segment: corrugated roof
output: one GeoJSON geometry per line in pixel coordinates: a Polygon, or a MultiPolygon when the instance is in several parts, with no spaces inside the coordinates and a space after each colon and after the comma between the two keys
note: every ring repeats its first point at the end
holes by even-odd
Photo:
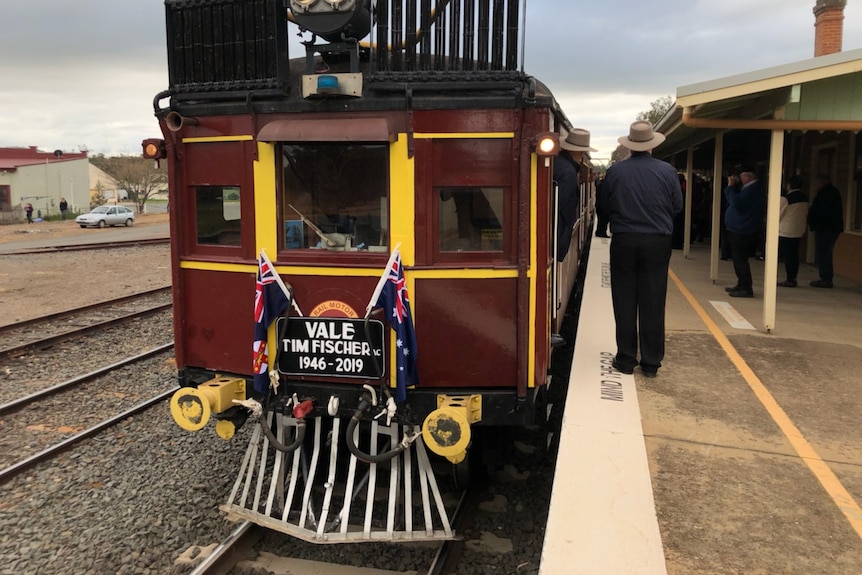
{"type": "MultiPolygon", "coordinates": [[[[671,110],[656,124],[656,129],[667,136],[665,143],[659,147],[659,155],[677,152],[713,138],[715,134],[715,128],[694,128],[683,125],[683,109],[700,119],[719,120],[726,123],[723,129],[746,128],[745,122],[760,118],[774,118],[778,109],[782,110],[801,94],[814,103],[814,84],[819,81],[842,77],[854,78],[853,74],[862,74],[862,48],[827,55],[773,67],[679,87],[677,91],[677,99],[671,110]],[[797,85],[803,87],[795,93],[793,87],[797,85]],[[739,121],[739,126],[731,126],[732,121],[739,121]],[[813,89],[805,90],[806,85],[813,89]]],[[[857,119],[851,106],[846,118],[830,116],[831,121],[845,120],[852,121],[857,119]]],[[[852,91],[845,96],[852,99],[859,82],[854,80],[847,89],[852,91]]],[[[795,116],[787,116],[801,119],[798,108],[793,110],[795,116]]],[[[828,122],[824,120],[823,129],[829,130],[828,122]]],[[[817,114],[813,121],[825,116],[817,114]]]]}
{"type": "Polygon", "coordinates": [[[677,87],[677,100],[679,105],[686,106],[732,97],[731,93],[738,95],[749,94],[779,87],[785,87],[809,81],[862,71],[862,48],[818,57],[759,70],[683,86],[677,87]]]}

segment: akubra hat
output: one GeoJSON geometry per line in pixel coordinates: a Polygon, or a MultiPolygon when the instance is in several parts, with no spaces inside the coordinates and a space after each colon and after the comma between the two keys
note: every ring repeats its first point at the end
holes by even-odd
{"type": "Polygon", "coordinates": [[[594,152],[598,151],[590,146],[590,132],[583,129],[574,129],[568,133],[565,138],[560,141],[560,146],[562,150],[574,151],[594,152]]]}
{"type": "Polygon", "coordinates": [[[625,147],[633,151],[645,151],[652,150],[665,141],[665,135],[653,131],[652,124],[647,121],[640,120],[631,124],[629,135],[618,138],[618,142],[625,147]]]}

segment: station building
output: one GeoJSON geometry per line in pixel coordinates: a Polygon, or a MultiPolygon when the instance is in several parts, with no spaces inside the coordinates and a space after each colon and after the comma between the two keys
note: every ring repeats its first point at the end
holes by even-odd
{"type": "Polygon", "coordinates": [[[89,210],[90,178],[88,152],[41,151],[36,146],[0,148],[0,224],[16,223],[24,220],[24,205],[29,202],[34,206],[34,217],[43,217],[59,214],[59,203],[62,197],[66,199],[71,213],[89,210]]]}
{"type": "MultiPolygon", "coordinates": [[[[847,0],[817,0],[815,7],[815,58],[761,70],[679,87],[674,105],[656,125],[656,130],[666,135],[666,141],[653,152],[655,156],[669,161],[692,183],[696,175],[712,182],[711,278],[718,278],[721,198],[728,176],[738,164],[751,164],[757,167],[763,187],[768,190],[767,215],[764,225],[764,283],[761,291],[764,297],[763,328],[769,331],[774,327],[778,272],[777,244],[780,194],[783,182],[793,174],[802,175],[809,202],[815,195],[814,180],[817,175],[825,174],[841,192],[845,225],[834,250],[835,274],[858,285],[862,281],[862,112],[862,49],[842,52],[843,11],[847,0]]],[[[687,256],[691,245],[692,186],[687,186],[684,250],[687,256]]],[[[814,234],[808,233],[801,243],[801,262],[814,263],[814,234]]]]}

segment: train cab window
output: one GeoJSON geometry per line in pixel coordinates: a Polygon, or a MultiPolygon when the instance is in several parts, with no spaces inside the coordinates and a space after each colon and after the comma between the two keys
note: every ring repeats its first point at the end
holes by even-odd
{"type": "Polygon", "coordinates": [[[445,187],[439,189],[439,248],[441,252],[480,251],[503,251],[503,189],[498,187],[445,187]]]}
{"type": "Polygon", "coordinates": [[[323,250],[345,252],[388,252],[388,144],[351,142],[341,143],[304,142],[282,144],[283,194],[282,211],[284,226],[284,249],[323,250]]]}
{"type": "Polygon", "coordinates": [[[241,246],[240,221],[241,208],[240,197],[240,188],[236,186],[197,186],[195,190],[196,208],[196,236],[198,244],[207,245],[241,246]]]}

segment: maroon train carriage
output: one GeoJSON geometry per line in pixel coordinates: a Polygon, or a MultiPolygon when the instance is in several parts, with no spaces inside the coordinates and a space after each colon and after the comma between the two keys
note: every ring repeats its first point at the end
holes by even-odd
{"type": "Polygon", "coordinates": [[[552,168],[560,131],[572,128],[546,86],[519,69],[523,9],[518,0],[445,3],[435,12],[427,0],[378,1],[372,18],[369,0],[290,0],[286,11],[279,0],[166,0],[170,88],[153,102],[164,138],[144,141],[144,155],[169,164],[176,356],[182,388],[171,401],[172,415],[183,428],[195,431],[214,421],[217,434],[229,440],[250,417],[260,422],[242,433],[249,443],[225,512],[316,543],[452,538],[453,533],[435,472],[447,460],[460,474],[466,467],[468,450],[489,458],[501,428],[534,422],[537,393],[548,380],[552,334],[558,331],[587,238],[592,210],[591,183],[583,184],[580,219],[565,262],[555,263],[555,208],[552,168]],[[287,37],[299,28],[305,52],[290,60],[287,37]]]}

